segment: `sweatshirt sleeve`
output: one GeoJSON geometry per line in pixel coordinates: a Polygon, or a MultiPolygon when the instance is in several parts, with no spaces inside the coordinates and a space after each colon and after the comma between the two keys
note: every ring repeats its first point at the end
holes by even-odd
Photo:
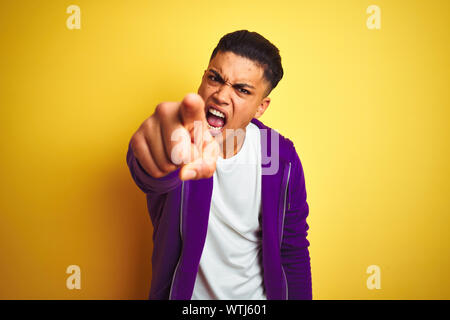
{"type": "Polygon", "coordinates": [[[291,158],[291,177],[288,188],[288,195],[281,251],[281,256],[283,267],[285,271],[288,284],[288,298],[298,300],[312,300],[311,266],[310,265],[309,242],[307,239],[307,231],[309,228],[306,219],[309,213],[309,207],[306,198],[306,191],[304,174],[301,162],[294,147],[291,158]]]}
{"type": "Polygon", "coordinates": [[[179,169],[176,170],[163,177],[159,178],[155,178],[149,175],[142,167],[136,158],[132,150],[130,141],[128,146],[128,150],[126,160],[132,177],[138,187],[146,194],[151,193],[159,194],[166,193],[175,188],[182,182],[178,175],[179,169]]]}

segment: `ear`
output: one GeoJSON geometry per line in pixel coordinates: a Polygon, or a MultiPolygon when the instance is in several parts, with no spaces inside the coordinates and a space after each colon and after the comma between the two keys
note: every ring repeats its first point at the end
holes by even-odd
{"type": "Polygon", "coordinates": [[[270,103],[271,100],[270,97],[265,97],[262,101],[260,105],[257,108],[257,110],[255,114],[254,118],[258,118],[262,116],[268,107],[270,103]]]}

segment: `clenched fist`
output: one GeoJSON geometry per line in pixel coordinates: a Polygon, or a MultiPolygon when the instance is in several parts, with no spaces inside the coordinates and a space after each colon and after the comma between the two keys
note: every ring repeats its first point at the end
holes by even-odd
{"type": "Polygon", "coordinates": [[[156,178],[160,178],[181,167],[180,174],[180,179],[184,180],[208,178],[214,174],[217,158],[219,154],[219,146],[209,131],[205,115],[205,105],[203,100],[198,94],[186,94],[182,102],[163,102],[157,106],[154,113],[142,123],[131,139],[131,148],[137,160],[149,175],[156,178]]]}

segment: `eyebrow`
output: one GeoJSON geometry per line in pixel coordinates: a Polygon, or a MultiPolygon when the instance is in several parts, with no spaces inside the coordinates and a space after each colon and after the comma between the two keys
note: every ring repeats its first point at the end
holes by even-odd
{"type": "MultiPolygon", "coordinates": [[[[253,89],[255,89],[255,87],[249,84],[243,83],[238,83],[231,85],[236,88],[243,88],[247,87],[253,89]]],[[[223,82],[225,82],[225,81],[221,75],[216,71],[212,69],[207,70],[211,72],[223,82]]]]}

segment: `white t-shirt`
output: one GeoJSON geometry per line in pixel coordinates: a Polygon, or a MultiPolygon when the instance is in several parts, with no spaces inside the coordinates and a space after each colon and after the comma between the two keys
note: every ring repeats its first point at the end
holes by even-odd
{"type": "Polygon", "coordinates": [[[206,300],[211,299],[259,300],[266,299],[263,282],[260,215],[261,203],[261,156],[260,133],[258,127],[250,122],[247,127],[244,141],[240,151],[232,157],[226,159],[219,157],[216,164],[216,170],[213,177],[213,189],[207,234],[192,297],[193,301],[200,299],[206,300]]]}

